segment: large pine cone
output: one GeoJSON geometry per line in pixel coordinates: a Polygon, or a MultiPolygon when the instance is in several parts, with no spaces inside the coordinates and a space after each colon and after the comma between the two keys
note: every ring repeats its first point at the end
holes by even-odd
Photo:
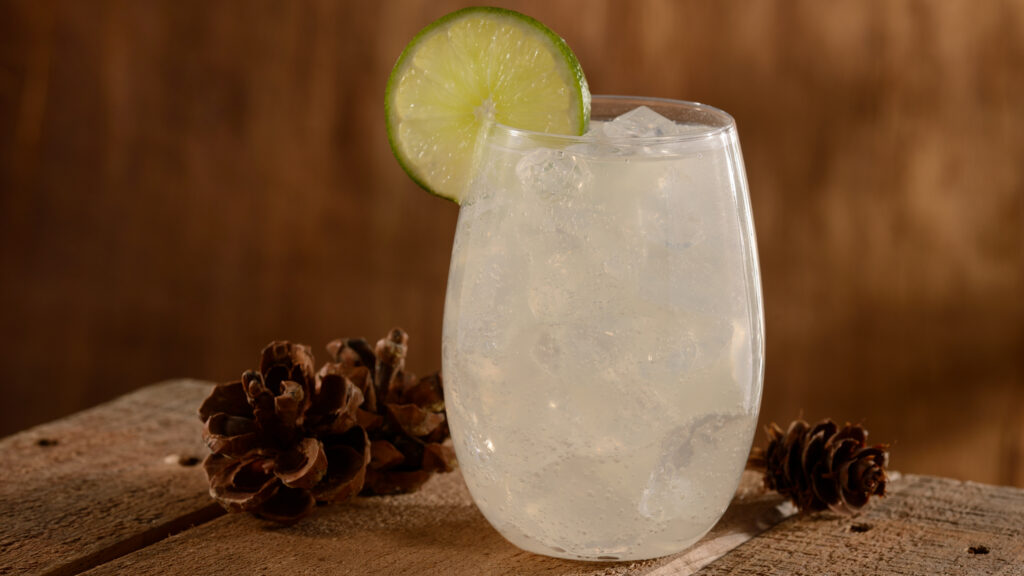
{"type": "Polygon", "coordinates": [[[398,328],[377,342],[373,351],[364,340],[336,340],[327,345],[342,373],[355,380],[362,381],[366,401],[359,413],[359,419],[365,426],[370,436],[372,458],[369,464],[363,492],[367,494],[390,494],[416,491],[434,472],[450,472],[455,464],[455,456],[451,446],[442,443],[450,436],[445,415],[442,381],[439,373],[419,379],[404,370],[404,361],[408,344],[408,336],[398,328]]]}
{"type": "Polygon", "coordinates": [[[287,342],[272,342],[260,354],[260,372],[246,371],[241,380],[216,386],[199,410],[200,419],[205,423],[203,436],[212,452],[203,463],[210,482],[210,495],[231,512],[248,511],[284,523],[295,521],[311,512],[317,500],[330,501],[344,500],[358,493],[363,486],[366,467],[371,457],[368,435],[356,422],[356,412],[363,399],[361,391],[351,381],[314,376],[312,355],[308,347],[287,342]]]}
{"type": "Polygon", "coordinates": [[[378,344],[376,355],[365,340],[339,340],[328,347],[335,359],[314,374],[312,353],[307,346],[280,341],[269,344],[260,355],[260,371],[246,371],[241,380],[216,386],[199,409],[199,415],[204,424],[203,436],[212,451],[203,464],[209,478],[211,496],[231,512],[248,511],[282,523],[294,522],[313,511],[316,502],[343,502],[362,492],[389,493],[415,490],[435,471],[449,471],[454,465],[454,455],[449,446],[440,445],[448,436],[439,374],[420,380],[403,371],[407,335],[398,328],[378,344]],[[395,340],[400,347],[386,344],[395,340]]]}
{"type": "Polygon", "coordinates": [[[846,424],[841,430],[832,421],[825,419],[812,428],[803,420],[794,421],[785,432],[773,422],[766,431],[770,440],[766,449],[756,448],[752,451],[748,465],[752,468],[764,470],[764,486],[786,496],[802,511],[833,510],[847,512],[863,507],[873,495],[884,496],[887,480],[885,468],[888,458],[887,445],[865,446],[867,433],[862,427],[846,424]]]}

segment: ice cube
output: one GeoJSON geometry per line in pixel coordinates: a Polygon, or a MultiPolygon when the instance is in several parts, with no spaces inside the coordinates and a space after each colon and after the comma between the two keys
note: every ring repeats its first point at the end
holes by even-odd
{"type": "Polygon", "coordinates": [[[573,153],[558,149],[539,148],[523,156],[516,166],[516,173],[524,189],[543,195],[560,197],[582,189],[587,185],[590,179],[590,172],[585,163],[573,153]]]}
{"type": "Polygon", "coordinates": [[[569,319],[578,305],[574,303],[578,297],[580,278],[585,272],[572,251],[578,249],[576,245],[581,244],[574,238],[566,234],[551,233],[547,236],[563,241],[568,247],[559,249],[549,254],[538,254],[532,261],[528,271],[530,280],[527,291],[527,304],[536,319],[543,321],[559,321],[569,319]]]}
{"type": "Polygon", "coordinates": [[[545,372],[551,374],[556,375],[560,372],[562,354],[561,345],[557,338],[547,330],[542,328],[537,336],[530,352],[531,359],[545,372]]]}
{"type": "Polygon", "coordinates": [[[712,517],[717,513],[719,501],[728,501],[743,461],[756,420],[752,415],[740,413],[708,413],[697,417],[666,435],[660,448],[661,456],[650,473],[638,506],[638,512],[645,517],[659,521],[686,515],[712,517]]]}
{"type": "Polygon", "coordinates": [[[647,106],[641,106],[619,116],[613,120],[603,124],[604,135],[611,138],[637,138],[675,136],[681,133],[680,128],[675,122],[659,114],[647,106]]]}

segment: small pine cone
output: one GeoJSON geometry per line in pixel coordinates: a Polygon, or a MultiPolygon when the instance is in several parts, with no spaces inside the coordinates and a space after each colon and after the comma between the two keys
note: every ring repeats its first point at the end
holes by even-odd
{"type": "Polygon", "coordinates": [[[769,440],[767,447],[753,449],[747,467],[764,471],[764,483],[766,488],[787,496],[803,512],[831,509],[842,512],[851,512],[864,506],[872,495],[884,496],[887,479],[885,468],[888,458],[887,445],[865,446],[867,432],[861,427],[847,424],[840,430],[832,421],[825,419],[812,428],[802,420],[794,421],[785,432],[773,422],[766,430],[769,440]]]}
{"type": "Polygon", "coordinates": [[[358,407],[363,403],[363,395],[358,385],[327,366],[314,376],[313,357],[308,347],[281,341],[269,344],[260,355],[260,372],[246,371],[240,380],[216,386],[200,407],[199,415],[204,424],[203,436],[211,452],[203,464],[209,480],[211,496],[231,512],[249,511],[278,522],[292,523],[313,511],[316,501],[338,501],[354,497],[362,488],[370,455],[370,444],[366,431],[356,423],[358,407]]]}

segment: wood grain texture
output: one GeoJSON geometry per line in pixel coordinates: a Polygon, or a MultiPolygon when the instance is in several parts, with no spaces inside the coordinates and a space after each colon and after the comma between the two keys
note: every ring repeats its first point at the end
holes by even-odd
{"type": "Polygon", "coordinates": [[[893,481],[890,494],[853,517],[827,513],[795,517],[777,494],[764,494],[757,474],[745,473],[741,487],[722,521],[696,546],[675,556],[641,562],[588,563],[557,560],[520,551],[504,540],[478,513],[458,472],[434,477],[421,491],[410,495],[358,499],[345,505],[326,506],[294,526],[282,527],[245,514],[224,516],[210,502],[201,468],[180,463],[204,453],[194,409],[211,387],[206,382],[176,381],[146,388],[108,404],[0,441],[0,468],[6,472],[0,488],[0,509],[7,511],[0,532],[0,574],[130,574],[142,576],[172,573],[213,575],[376,574],[514,574],[560,576],[676,576],[730,574],[875,574],[899,576],[913,574],[1024,575],[1024,490],[921,476],[906,476],[893,481]]]}
{"type": "Polygon", "coordinates": [[[1024,576],[1024,490],[930,477],[909,476],[896,483],[892,494],[853,517],[826,515],[793,518],[760,535],[698,573],[702,576],[730,575],[847,576],[870,574],[882,576],[932,575],[981,575],[1024,576]]]}
{"type": "Polygon", "coordinates": [[[223,510],[209,499],[205,474],[197,463],[206,453],[196,409],[212,385],[194,381],[179,381],[147,388],[79,414],[0,440],[0,508],[4,515],[0,527],[0,575],[72,575],[152,543],[172,533],[223,514],[223,510]]]}
{"type": "Polygon", "coordinates": [[[212,386],[208,383],[184,380],[147,387],[110,403],[0,441],[0,468],[5,474],[0,487],[0,510],[7,511],[0,527],[0,574],[35,575],[106,574],[283,574],[334,573],[415,574],[430,566],[440,573],[569,574],[573,575],[643,573],[668,565],[690,573],[787,517],[778,495],[763,493],[758,474],[746,473],[736,497],[720,523],[699,544],[674,558],[615,565],[561,561],[520,551],[504,540],[478,512],[458,472],[435,477],[422,491],[409,495],[360,499],[351,504],[322,507],[313,516],[292,527],[282,527],[243,513],[210,521],[224,513],[208,496],[206,478],[197,462],[206,452],[195,411],[212,386]]]}
{"type": "MultiPolygon", "coordinates": [[[[719,526],[692,549],[677,556],[639,562],[597,563],[563,560],[527,553],[507,542],[488,523],[473,504],[459,472],[434,477],[420,492],[405,496],[365,498],[343,505],[322,507],[298,525],[283,528],[247,515],[225,516],[86,572],[90,576],[132,573],[137,576],[164,575],[170,565],[179,573],[215,576],[318,574],[386,574],[390,575],[457,574],[576,576],[667,574],[686,576],[786,517],[778,509],[778,495],[766,495],[750,486],[737,498],[719,526]]],[[[747,480],[751,485],[759,480],[752,475],[747,480]]]]}
{"type": "MultiPolygon", "coordinates": [[[[0,435],[73,412],[153,381],[187,374],[221,382],[236,377],[269,339],[293,338],[319,349],[334,336],[377,336],[396,324],[411,333],[410,367],[421,373],[438,368],[443,296],[457,208],[417,190],[390,155],[383,128],[383,88],[394,59],[419,28],[469,0],[273,1],[0,0],[0,348],[7,375],[1,382],[0,435]]],[[[737,120],[747,165],[761,257],[768,334],[763,420],[830,417],[864,423],[876,438],[894,443],[893,465],[902,470],[1024,486],[1024,219],[1024,0],[867,0],[636,0],[496,1],[539,18],[565,38],[579,56],[594,93],[629,93],[703,101],[727,109],[737,120]]]]}

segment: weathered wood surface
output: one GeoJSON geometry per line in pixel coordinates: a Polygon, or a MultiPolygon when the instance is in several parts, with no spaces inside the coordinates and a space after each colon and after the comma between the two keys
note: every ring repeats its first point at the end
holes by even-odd
{"type": "Polygon", "coordinates": [[[93,409],[0,440],[0,574],[52,576],[77,573],[164,538],[171,533],[208,520],[223,512],[209,500],[204,472],[195,464],[207,451],[200,437],[201,426],[195,411],[211,384],[193,381],[180,381],[149,387],[93,409]]]}
{"type": "Polygon", "coordinates": [[[474,507],[459,473],[438,476],[416,495],[360,499],[350,504],[324,507],[293,527],[281,527],[247,515],[224,516],[209,501],[201,468],[181,465],[204,454],[195,410],[210,384],[178,380],[144,389],[111,403],[0,441],[0,511],[0,574],[119,574],[148,575],[185,573],[203,575],[282,574],[510,574],[576,576],[619,575],[672,576],[734,574],[884,574],[977,574],[1024,575],[1024,490],[910,475],[894,482],[892,494],[855,516],[818,515],[785,519],[789,511],[778,496],[761,492],[755,475],[747,473],[734,502],[720,524],[694,548],[675,556],[642,562],[602,564],[566,561],[524,553],[502,539],[474,507]]]}
{"type": "Polygon", "coordinates": [[[748,542],[699,573],[703,576],[732,575],[843,576],[976,575],[1024,576],[1024,490],[924,476],[908,476],[895,483],[894,493],[853,517],[822,515],[792,518],[748,542]]]}
{"type": "Polygon", "coordinates": [[[693,571],[784,518],[778,507],[782,499],[755,489],[757,477],[749,474],[724,519],[700,544],[679,556],[642,563],[609,565],[562,561],[522,552],[506,542],[477,511],[458,472],[434,478],[420,493],[395,497],[363,499],[347,505],[325,507],[296,526],[283,528],[246,515],[226,517],[188,529],[220,515],[220,508],[210,502],[200,466],[184,466],[205,455],[195,411],[211,384],[192,381],[176,381],[146,388],[108,404],[0,441],[0,469],[5,471],[0,490],[0,509],[12,511],[0,526],[0,574],[73,575],[95,567],[89,574],[160,574],[183,572],[198,574],[252,574],[258,567],[266,573],[296,574],[306,571],[392,573],[419,573],[427,565],[441,573],[600,574],[640,573],[672,564],[693,571]]]}
{"type": "Polygon", "coordinates": [[[250,574],[386,574],[393,575],[458,574],[578,576],[641,574],[687,575],[784,518],[778,497],[750,490],[737,499],[719,527],[688,551],[671,557],[640,562],[594,563],[555,559],[521,551],[500,537],[474,506],[459,473],[437,476],[418,493],[395,497],[361,499],[351,504],[322,507],[311,517],[294,526],[283,528],[247,515],[225,516],[87,572],[91,576],[127,574],[142,576],[165,574],[169,565],[183,573],[224,576],[250,574]]]}

